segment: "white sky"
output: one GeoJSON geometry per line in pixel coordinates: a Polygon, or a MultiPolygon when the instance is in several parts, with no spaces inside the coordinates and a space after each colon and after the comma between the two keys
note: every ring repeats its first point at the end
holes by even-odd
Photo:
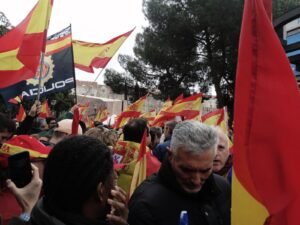
{"type": "MultiPolygon", "coordinates": [[[[123,71],[117,60],[119,54],[133,55],[133,48],[136,34],[142,31],[142,26],[147,25],[142,12],[142,0],[54,0],[54,4],[49,28],[48,35],[55,33],[71,24],[72,24],[72,33],[73,39],[81,40],[86,42],[103,43],[136,27],[132,34],[127,39],[109,63],[106,68],[111,68],[121,72],[123,71]]],[[[0,0],[0,11],[4,12],[6,16],[10,21],[12,25],[16,25],[24,18],[37,2],[37,0],[0,0]]],[[[76,78],[79,80],[89,80],[93,81],[101,70],[102,69],[96,70],[94,74],[81,71],[76,69],[76,78]]],[[[104,70],[97,81],[102,84],[104,70]]]]}

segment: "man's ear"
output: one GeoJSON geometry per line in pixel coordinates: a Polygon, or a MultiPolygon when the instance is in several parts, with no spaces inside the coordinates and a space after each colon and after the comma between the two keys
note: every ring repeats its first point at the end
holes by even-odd
{"type": "Polygon", "coordinates": [[[105,196],[104,198],[105,192],[105,188],[103,183],[101,182],[100,181],[97,187],[97,193],[99,201],[101,202],[105,201],[105,196]]]}

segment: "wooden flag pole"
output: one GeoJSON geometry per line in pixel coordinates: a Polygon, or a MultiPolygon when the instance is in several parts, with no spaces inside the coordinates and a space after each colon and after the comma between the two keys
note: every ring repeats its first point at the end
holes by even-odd
{"type": "Polygon", "coordinates": [[[45,53],[43,51],[41,54],[40,63],[39,72],[38,70],[39,76],[39,81],[38,88],[37,101],[41,100],[40,99],[40,92],[42,77],[43,70],[44,60],[45,53]]]}

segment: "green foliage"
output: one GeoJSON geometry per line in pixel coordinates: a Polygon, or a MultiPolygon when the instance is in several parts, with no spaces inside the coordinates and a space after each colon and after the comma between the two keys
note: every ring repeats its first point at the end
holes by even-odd
{"type": "Polygon", "coordinates": [[[295,8],[300,6],[300,0],[277,0],[273,1],[273,18],[277,18],[287,12],[295,8]]]}
{"type": "Polygon", "coordinates": [[[116,71],[111,69],[107,69],[105,72],[104,77],[104,83],[111,88],[114,93],[120,94],[124,94],[124,99],[128,100],[133,101],[137,100],[140,97],[146,94],[147,90],[139,85],[137,79],[134,80],[131,76],[126,76],[125,74],[119,73],[116,71]]]}
{"type": "MultiPolygon", "coordinates": [[[[145,16],[148,20],[149,26],[144,28],[143,32],[137,35],[134,50],[135,57],[123,56],[119,57],[122,66],[134,80],[150,90],[158,88],[161,93],[160,98],[165,99],[170,96],[173,99],[180,94],[184,93],[188,94],[190,88],[198,84],[201,91],[205,93],[212,84],[215,88],[219,107],[227,105],[231,116],[233,113],[233,101],[239,39],[243,7],[244,0],[144,0],[143,5],[143,9],[145,16]]],[[[273,0],[273,15],[276,17],[281,14],[300,5],[300,0],[273,0]]],[[[106,85],[121,84],[121,76],[117,79],[115,74],[111,74],[111,82],[107,82],[106,85]]]]}

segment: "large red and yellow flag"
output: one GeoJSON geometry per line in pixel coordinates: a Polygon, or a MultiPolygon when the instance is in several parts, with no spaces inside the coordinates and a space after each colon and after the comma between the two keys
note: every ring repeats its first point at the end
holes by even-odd
{"type": "Polygon", "coordinates": [[[118,115],[116,121],[114,125],[114,128],[118,129],[118,128],[122,127],[132,118],[137,118],[143,113],[141,113],[143,109],[147,95],[145,95],[129,106],[128,107],[125,111],[121,112],[122,113],[118,115]]]}
{"type": "Polygon", "coordinates": [[[161,109],[154,119],[150,124],[150,126],[153,126],[162,127],[166,121],[173,119],[173,116],[168,116],[163,114],[166,110],[172,106],[172,102],[169,97],[165,102],[161,109]]]}
{"type": "Polygon", "coordinates": [[[117,51],[129,36],[134,29],[130,31],[120,35],[112,39],[107,42],[102,44],[96,43],[91,43],[75,40],[73,40],[74,63],[76,68],[83,70],[87,72],[94,73],[93,67],[98,68],[105,68],[105,67],[117,51]]]}
{"type": "Polygon", "coordinates": [[[240,41],[235,96],[234,130],[235,134],[234,170],[232,188],[232,225],[299,225],[300,193],[299,165],[300,152],[300,143],[298,139],[300,132],[299,120],[300,110],[300,96],[295,77],[279,40],[273,28],[271,17],[271,0],[245,0],[243,20],[240,41]]]}
{"type": "Polygon", "coordinates": [[[34,77],[37,71],[40,61],[41,53],[45,51],[46,38],[53,0],[39,0],[38,2],[25,19],[17,26],[7,33],[7,34],[0,38],[0,88],[3,88],[24,80],[34,77]]]}
{"type": "Polygon", "coordinates": [[[178,102],[171,107],[164,111],[163,114],[169,116],[180,116],[184,117],[185,120],[189,120],[197,118],[200,114],[201,105],[202,101],[203,94],[201,93],[199,93],[180,100],[178,102]]]}

